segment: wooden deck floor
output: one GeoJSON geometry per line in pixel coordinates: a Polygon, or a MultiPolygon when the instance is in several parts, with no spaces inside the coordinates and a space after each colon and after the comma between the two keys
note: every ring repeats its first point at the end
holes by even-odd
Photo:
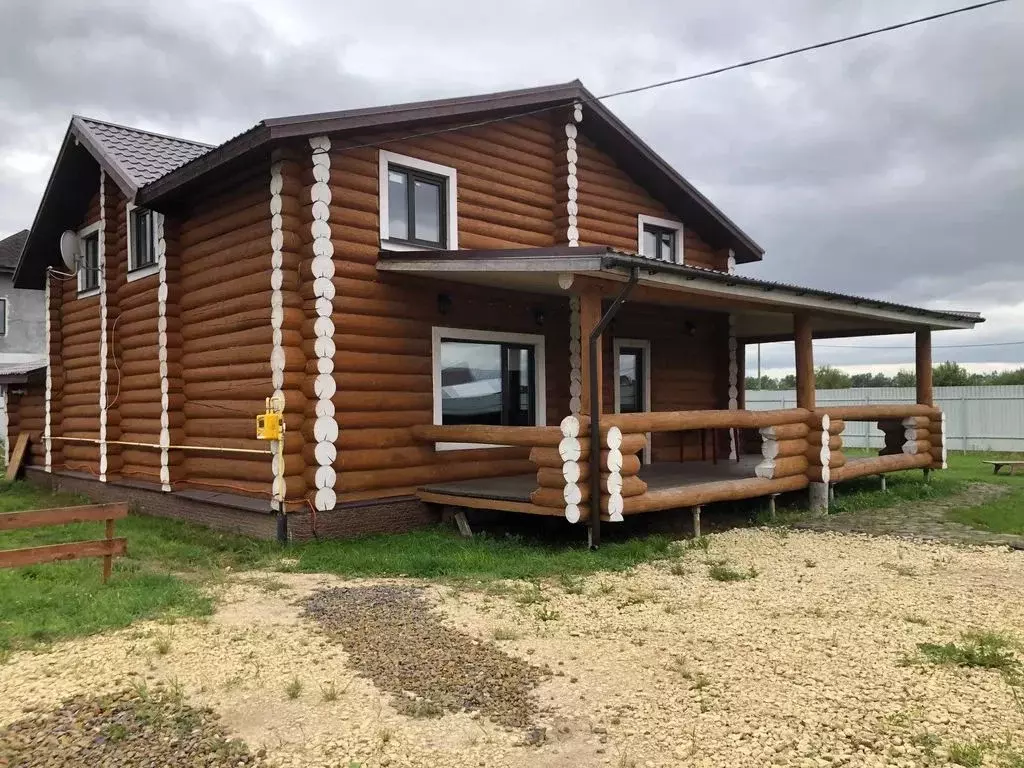
{"type": "MultiPolygon", "coordinates": [[[[648,483],[648,492],[734,479],[753,478],[755,465],[762,459],[758,456],[746,456],[738,462],[724,459],[717,463],[696,461],[681,463],[669,462],[648,464],[642,467],[639,476],[648,483]]],[[[535,473],[508,477],[488,478],[432,484],[420,487],[420,491],[439,495],[518,503],[529,503],[531,493],[537,486],[535,473]]]]}

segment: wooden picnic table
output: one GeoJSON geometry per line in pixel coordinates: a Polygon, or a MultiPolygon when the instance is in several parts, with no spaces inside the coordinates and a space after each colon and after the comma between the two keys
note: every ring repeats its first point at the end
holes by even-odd
{"type": "Polygon", "coordinates": [[[1008,466],[1010,475],[1014,475],[1014,468],[1018,466],[1024,466],[1024,460],[985,460],[982,462],[993,465],[993,474],[998,474],[1000,470],[1003,466],[1008,466]]]}

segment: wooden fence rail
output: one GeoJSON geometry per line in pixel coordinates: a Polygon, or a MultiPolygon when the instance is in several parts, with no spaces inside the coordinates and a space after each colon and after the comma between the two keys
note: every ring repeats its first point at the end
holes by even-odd
{"type": "Polygon", "coordinates": [[[128,502],[36,510],[0,514],[0,532],[7,531],[85,522],[105,522],[105,538],[99,539],[0,551],[0,569],[90,557],[103,557],[103,584],[107,583],[111,574],[113,557],[124,556],[127,552],[126,538],[115,538],[114,521],[128,516],[128,502]]]}

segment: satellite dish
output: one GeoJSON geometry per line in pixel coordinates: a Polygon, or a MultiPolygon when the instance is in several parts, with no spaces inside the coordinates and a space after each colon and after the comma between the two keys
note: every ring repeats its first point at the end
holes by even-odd
{"type": "Polygon", "coordinates": [[[74,231],[66,230],[60,237],[60,252],[64,263],[69,271],[73,273],[77,271],[79,262],[79,240],[77,235],[74,231]]]}

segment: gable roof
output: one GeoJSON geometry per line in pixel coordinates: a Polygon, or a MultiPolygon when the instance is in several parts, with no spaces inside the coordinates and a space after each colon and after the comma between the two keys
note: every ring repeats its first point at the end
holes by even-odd
{"type": "Polygon", "coordinates": [[[140,188],[209,151],[212,145],[164,135],[76,115],[72,119],[72,132],[81,141],[89,146],[93,153],[129,199],[133,199],[140,188]]]}
{"type": "Polygon", "coordinates": [[[0,272],[12,272],[17,268],[24,245],[28,237],[29,231],[25,229],[1,240],[0,241],[0,272]]]}
{"type": "Polygon", "coordinates": [[[208,173],[231,166],[252,155],[267,152],[271,144],[279,140],[323,134],[345,134],[460,121],[460,125],[446,126],[445,130],[455,130],[493,121],[547,111],[579,102],[584,104],[583,130],[629,172],[632,177],[698,230],[713,247],[733,249],[738,264],[762,259],[763,249],[610,111],[578,81],[567,83],[474,96],[266,119],[239,135],[147,185],[139,192],[139,202],[156,207],[183,192],[208,173]]]}

